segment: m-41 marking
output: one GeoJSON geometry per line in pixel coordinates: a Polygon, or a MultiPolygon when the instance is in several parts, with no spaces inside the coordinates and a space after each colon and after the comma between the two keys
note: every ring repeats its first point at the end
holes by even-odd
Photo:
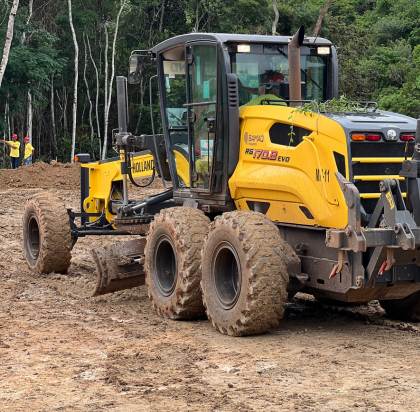
{"type": "Polygon", "coordinates": [[[330,170],[328,169],[318,169],[317,167],[316,172],[316,180],[320,182],[322,181],[328,183],[329,183],[330,179],[330,170]]]}

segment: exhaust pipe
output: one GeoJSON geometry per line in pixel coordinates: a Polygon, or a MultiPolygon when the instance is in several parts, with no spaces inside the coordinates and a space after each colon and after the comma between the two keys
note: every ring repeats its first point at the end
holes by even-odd
{"type": "Polygon", "coordinates": [[[116,80],[117,90],[117,101],[118,119],[119,133],[128,133],[128,121],[129,123],[128,114],[128,101],[127,82],[127,78],[123,76],[117,76],[116,80]]]}
{"type": "Polygon", "coordinates": [[[301,26],[289,42],[288,47],[289,78],[289,100],[291,100],[290,106],[294,106],[295,107],[301,104],[298,102],[292,102],[298,100],[296,101],[302,100],[301,89],[301,70],[300,47],[302,46],[304,38],[304,26],[301,26]]]}

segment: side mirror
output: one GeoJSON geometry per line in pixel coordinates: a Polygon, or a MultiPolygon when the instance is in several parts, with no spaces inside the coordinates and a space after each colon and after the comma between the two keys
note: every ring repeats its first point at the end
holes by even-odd
{"type": "Polygon", "coordinates": [[[132,85],[140,84],[144,67],[145,56],[140,54],[135,54],[135,53],[130,56],[129,62],[129,66],[128,83],[132,85]]]}

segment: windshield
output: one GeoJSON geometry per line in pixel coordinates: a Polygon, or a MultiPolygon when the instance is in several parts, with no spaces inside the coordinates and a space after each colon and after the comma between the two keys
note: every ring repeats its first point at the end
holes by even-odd
{"type": "MultiPolygon", "coordinates": [[[[265,96],[271,99],[289,99],[288,69],[287,46],[276,46],[252,45],[248,47],[249,52],[242,52],[231,51],[230,56],[231,56],[232,72],[238,76],[239,95],[240,105],[249,104],[257,104],[265,96]]],[[[321,101],[326,100],[327,90],[327,66],[330,55],[315,55],[315,49],[302,48],[301,60],[302,100],[316,100],[321,101]]]]}

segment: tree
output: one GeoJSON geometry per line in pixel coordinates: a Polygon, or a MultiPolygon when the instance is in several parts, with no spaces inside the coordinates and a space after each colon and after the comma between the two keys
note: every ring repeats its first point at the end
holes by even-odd
{"type": "Polygon", "coordinates": [[[88,116],[89,118],[90,134],[91,146],[92,150],[94,149],[93,145],[94,137],[94,132],[92,116],[93,107],[92,103],[90,90],[89,85],[89,83],[87,79],[87,64],[88,60],[87,55],[87,51],[86,36],[84,32],[83,34],[84,52],[84,60],[83,77],[86,89],[87,96],[89,107],[89,112],[88,116]]]}
{"type": "Polygon", "coordinates": [[[14,24],[19,4],[19,0],[13,0],[11,10],[9,16],[8,24],[6,34],[6,38],[3,52],[2,59],[0,63],[0,89],[2,84],[2,83],[9,57],[10,50],[13,38],[14,32],[14,24]]]}
{"type": "Polygon", "coordinates": [[[72,133],[71,154],[71,162],[74,162],[76,140],[77,116],[78,89],[78,77],[79,73],[78,68],[79,53],[79,49],[76,34],[74,27],[72,13],[72,1],[68,0],[68,5],[69,21],[73,40],[75,53],[74,56],[74,85],[73,108],[72,133]]]}
{"type": "MultiPolygon", "coordinates": [[[[29,88],[27,95],[27,134],[29,137],[31,143],[32,143],[33,129],[33,113],[32,94],[30,89],[29,88]]],[[[29,0],[28,7],[28,16],[26,22],[26,28],[29,26],[33,13],[33,0],[29,0]]],[[[26,29],[22,33],[21,44],[24,45],[26,41],[26,29]]]]}
{"type": "Polygon", "coordinates": [[[277,27],[279,20],[279,11],[277,3],[277,0],[272,0],[272,4],[274,13],[274,17],[272,25],[272,35],[276,35],[277,33],[277,27]]]}
{"type": "MultiPolygon", "coordinates": [[[[105,78],[105,85],[106,93],[105,95],[108,100],[105,100],[104,135],[104,139],[102,153],[102,159],[105,159],[107,154],[108,142],[109,115],[112,99],[113,83],[115,75],[115,64],[116,44],[118,35],[120,19],[121,15],[126,4],[126,0],[121,0],[120,7],[117,16],[114,32],[113,42],[112,46],[111,63],[111,77],[107,85],[107,75],[105,78]]],[[[106,50],[108,47],[108,41],[106,41],[106,50]]],[[[107,27],[105,26],[106,37],[107,35],[107,27]]],[[[106,61],[107,59],[107,49],[106,51],[106,61]]],[[[105,62],[107,68],[107,62],[105,62]]],[[[106,68],[106,73],[107,74],[107,69],[106,68]]]]}
{"type": "MultiPolygon", "coordinates": [[[[99,78],[99,74],[97,66],[93,57],[90,43],[89,38],[90,37],[86,36],[86,40],[89,51],[89,56],[95,71],[96,87],[95,109],[96,118],[97,134],[99,142],[101,142],[101,133],[99,115],[99,97],[100,87],[99,78]]],[[[99,157],[101,157],[101,153],[99,153],[99,157]]]]}
{"type": "Polygon", "coordinates": [[[313,36],[317,38],[320,34],[322,28],[322,24],[325,17],[332,2],[332,0],[326,0],[323,6],[321,7],[318,18],[313,31],[313,36]]]}

